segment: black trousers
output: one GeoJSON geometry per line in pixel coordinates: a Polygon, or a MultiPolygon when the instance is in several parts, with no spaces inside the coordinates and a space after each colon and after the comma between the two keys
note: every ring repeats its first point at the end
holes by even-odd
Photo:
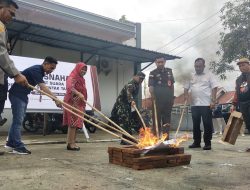
{"type": "Polygon", "coordinates": [[[4,109],[5,104],[5,100],[0,100],[0,120],[2,120],[2,116],[1,115],[4,109]]]}
{"type": "Polygon", "coordinates": [[[240,102],[240,112],[242,113],[243,117],[246,127],[250,133],[250,101],[248,102],[240,102]]]}
{"type": "Polygon", "coordinates": [[[191,109],[192,113],[193,127],[193,135],[194,143],[196,144],[200,144],[201,142],[201,133],[200,126],[201,120],[202,118],[204,129],[204,135],[203,137],[205,145],[211,145],[212,133],[213,129],[212,118],[212,111],[209,106],[192,106],[191,109]]]}
{"type": "MultiPolygon", "coordinates": [[[[160,133],[168,133],[169,135],[169,131],[171,120],[171,114],[173,102],[172,100],[163,102],[159,101],[156,101],[157,114],[157,118],[159,130],[160,133]],[[164,126],[164,124],[169,124],[168,127],[164,126]]],[[[153,112],[153,133],[156,134],[156,132],[155,125],[156,127],[155,120],[155,116],[154,105],[152,110],[153,112]]]]}

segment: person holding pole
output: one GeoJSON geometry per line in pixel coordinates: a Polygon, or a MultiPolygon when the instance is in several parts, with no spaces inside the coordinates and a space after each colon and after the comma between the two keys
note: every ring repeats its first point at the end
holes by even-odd
{"type": "MultiPolygon", "coordinates": [[[[21,139],[21,128],[27,107],[28,101],[28,95],[33,90],[29,88],[24,87],[19,84],[15,82],[12,86],[9,91],[9,99],[11,104],[12,112],[13,117],[11,126],[9,130],[7,144],[6,142],[5,148],[9,149],[10,152],[23,155],[32,153],[28,150],[27,150],[24,144],[21,139]]],[[[53,72],[57,65],[57,61],[55,58],[48,56],[41,65],[35,65],[28,68],[21,72],[27,79],[29,84],[33,86],[38,85],[42,91],[46,92],[54,97],[56,97],[45,84],[43,78],[45,74],[49,74],[53,72]]],[[[62,107],[59,101],[55,101],[55,103],[58,107],[62,107]]]]}
{"type": "MultiPolygon", "coordinates": [[[[5,26],[15,17],[16,10],[19,8],[17,4],[14,1],[10,0],[0,0],[0,74],[1,96],[3,99],[2,98],[0,104],[1,114],[4,108],[5,102],[5,97],[7,97],[7,93],[6,88],[8,81],[6,77],[7,76],[14,79],[16,83],[18,83],[27,86],[28,82],[26,78],[19,72],[15,66],[13,61],[10,58],[8,51],[8,38],[7,31],[5,26]]],[[[1,117],[0,125],[3,125],[7,120],[6,118],[2,119],[1,117]]],[[[0,151],[0,155],[1,155],[5,152],[0,151]]]]}
{"type": "MultiPolygon", "coordinates": [[[[84,62],[79,62],[72,71],[67,79],[66,84],[66,94],[64,98],[64,102],[72,106],[77,109],[82,111],[85,112],[86,103],[87,99],[87,90],[85,82],[85,79],[82,77],[86,74],[87,70],[87,66],[84,62]]],[[[81,148],[76,145],[76,132],[77,128],[82,128],[83,126],[83,119],[78,117],[70,112],[68,110],[64,109],[63,116],[63,125],[67,125],[68,127],[67,140],[67,150],[75,151],[79,151],[80,149],[81,148]]]]}
{"type": "Polygon", "coordinates": [[[160,137],[162,133],[167,133],[168,135],[167,139],[169,139],[169,134],[171,118],[171,114],[172,108],[174,101],[174,85],[175,81],[173,76],[172,69],[168,68],[165,67],[166,61],[165,57],[160,57],[155,60],[155,63],[157,67],[156,69],[150,72],[149,76],[149,80],[148,84],[149,88],[149,92],[150,92],[153,105],[153,133],[158,137],[160,137]],[[157,121],[156,119],[157,116],[157,121]],[[158,135],[157,133],[158,130],[158,135]]]}
{"type": "MultiPolygon", "coordinates": [[[[132,111],[134,110],[135,102],[135,98],[138,94],[141,84],[145,78],[145,74],[142,72],[138,72],[129,83],[124,86],[116,100],[116,101],[111,112],[111,120],[112,120],[121,127],[127,132],[131,135],[132,133],[132,128],[137,124],[133,118],[132,115],[132,111]]],[[[127,139],[133,142],[134,140],[125,135],[122,135],[122,137],[127,139]]],[[[121,142],[122,145],[127,145],[128,143],[123,140],[121,142]]]]}
{"type": "Polygon", "coordinates": [[[197,58],[194,63],[195,73],[192,74],[191,80],[188,80],[184,85],[184,100],[187,101],[188,99],[188,91],[191,90],[191,95],[192,103],[191,108],[193,124],[193,137],[194,141],[192,145],[189,146],[189,148],[200,148],[201,138],[201,132],[200,128],[201,118],[202,118],[204,129],[204,137],[203,135],[205,145],[202,150],[211,150],[211,142],[213,130],[212,117],[212,110],[215,106],[216,100],[216,96],[218,84],[214,76],[209,72],[204,71],[205,65],[205,60],[202,58],[197,58]]]}

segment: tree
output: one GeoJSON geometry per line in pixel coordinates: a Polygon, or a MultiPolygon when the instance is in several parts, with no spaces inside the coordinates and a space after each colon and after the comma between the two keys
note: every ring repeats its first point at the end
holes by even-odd
{"type": "Polygon", "coordinates": [[[217,53],[221,58],[218,62],[215,61],[210,63],[210,68],[223,79],[226,79],[225,72],[227,71],[231,71],[235,68],[230,64],[242,57],[250,57],[250,0],[231,0],[225,4],[221,10],[222,14],[221,19],[224,30],[220,35],[220,39],[219,43],[220,49],[217,53]]]}

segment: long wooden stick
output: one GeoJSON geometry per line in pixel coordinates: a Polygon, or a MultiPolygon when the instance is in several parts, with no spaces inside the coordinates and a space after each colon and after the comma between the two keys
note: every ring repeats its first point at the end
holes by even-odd
{"type": "Polygon", "coordinates": [[[179,131],[183,118],[185,109],[186,108],[187,100],[186,100],[184,104],[184,108],[183,108],[179,122],[175,135],[175,138],[177,138],[177,135],[179,131]]]}
{"type": "Polygon", "coordinates": [[[155,123],[156,133],[158,140],[160,135],[159,134],[158,121],[158,117],[157,113],[156,104],[155,100],[153,100],[154,109],[155,123]]]}
{"type": "Polygon", "coordinates": [[[97,112],[107,120],[117,127],[119,129],[125,133],[126,135],[127,136],[136,141],[137,143],[138,141],[136,138],[129,134],[129,133],[119,126],[114,122],[106,116],[100,111],[96,108],[94,107],[89,103],[85,100],[84,100],[86,104],[87,104],[93,109],[97,112]]]}
{"type": "Polygon", "coordinates": [[[108,133],[121,139],[133,145],[135,145],[137,144],[133,142],[114,133],[98,125],[97,124],[92,122],[80,115],[67,108],[64,106],[63,105],[63,109],[64,109],[71,113],[87,122],[96,127],[108,133]]]}
{"type": "MultiPolygon", "coordinates": [[[[40,93],[45,95],[56,101],[60,102],[61,104],[66,106],[74,110],[75,111],[80,112],[82,114],[86,114],[89,118],[90,116],[74,107],[64,102],[56,97],[53,96],[41,90],[36,88],[33,86],[29,84],[28,86],[32,89],[37,91],[40,92],[40,93]]],[[[111,126],[108,127],[110,128],[125,135],[126,136],[132,139],[136,142],[138,142],[138,140],[134,137],[121,128],[121,127],[116,124],[116,126],[120,129],[121,129],[123,130],[118,130],[111,126]]],[[[85,101],[86,103],[92,107],[92,108],[98,110],[92,106],[86,101],[85,101]]],[[[101,113],[100,110],[99,112],[101,113]]],[[[113,123],[115,124],[114,121],[113,123]]]]}
{"type": "Polygon", "coordinates": [[[139,111],[140,110],[138,110],[136,105],[133,105],[133,106],[135,109],[143,125],[144,130],[146,127],[146,125],[139,111]]]}

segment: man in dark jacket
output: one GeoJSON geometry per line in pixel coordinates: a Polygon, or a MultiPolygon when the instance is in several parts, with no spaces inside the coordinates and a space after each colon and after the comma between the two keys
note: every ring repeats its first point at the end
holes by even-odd
{"type": "MultiPolygon", "coordinates": [[[[234,104],[235,107],[238,104],[240,108],[240,112],[242,113],[245,124],[247,129],[248,129],[248,133],[250,133],[250,66],[249,59],[245,58],[243,58],[239,60],[237,64],[242,74],[237,78],[236,83],[236,91],[233,104],[234,104]]],[[[250,151],[250,148],[248,148],[248,151],[250,151]]]]}

